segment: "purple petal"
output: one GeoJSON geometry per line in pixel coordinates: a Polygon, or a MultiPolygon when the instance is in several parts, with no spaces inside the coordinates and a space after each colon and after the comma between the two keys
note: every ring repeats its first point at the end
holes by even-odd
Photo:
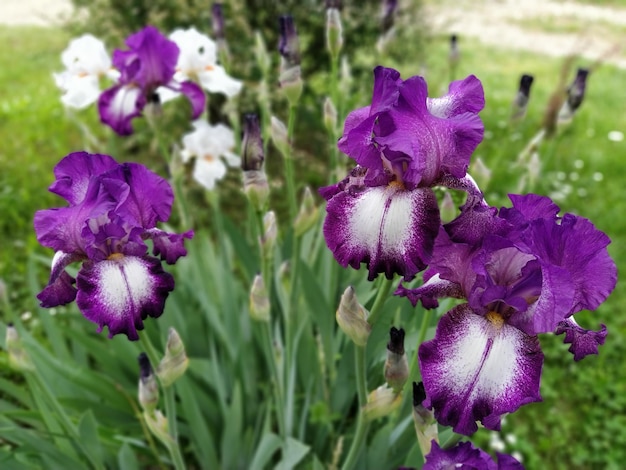
{"type": "Polygon", "coordinates": [[[361,263],[366,263],[369,269],[369,280],[374,279],[378,273],[385,273],[390,280],[396,272],[409,281],[416,273],[425,268],[430,256],[439,225],[439,214],[435,194],[429,189],[406,191],[393,184],[386,187],[368,188],[359,193],[342,192],[334,196],[327,204],[327,215],[324,225],[324,233],[327,244],[340,264],[345,267],[349,265],[358,270],[361,263]]]}
{"type": "Polygon", "coordinates": [[[413,289],[408,289],[400,284],[393,295],[404,296],[409,299],[413,306],[416,306],[418,301],[422,301],[422,306],[426,309],[436,308],[439,304],[437,299],[444,297],[463,298],[463,293],[459,284],[446,280],[440,278],[439,274],[436,274],[431,277],[420,287],[413,289]]]}
{"type": "Polygon", "coordinates": [[[571,276],[574,287],[574,300],[568,313],[572,314],[583,309],[595,309],[605,300],[615,287],[617,279],[617,269],[606,248],[610,242],[609,236],[598,230],[588,219],[565,213],[560,226],[545,219],[533,221],[529,235],[532,240],[532,249],[543,261],[563,268],[568,271],[571,276]]]}
{"type": "Polygon", "coordinates": [[[433,440],[431,446],[431,451],[425,457],[425,462],[421,470],[445,470],[457,468],[464,469],[489,470],[497,470],[498,467],[490,456],[480,448],[476,448],[471,442],[466,442],[458,443],[455,447],[445,450],[439,447],[437,442],[433,440]]]}
{"type": "Polygon", "coordinates": [[[497,466],[497,470],[524,470],[524,466],[516,459],[512,456],[508,454],[496,453],[497,459],[498,459],[497,466]]]}
{"type": "Polygon", "coordinates": [[[183,94],[188,98],[192,108],[192,119],[196,119],[204,112],[206,105],[206,97],[205,93],[199,85],[191,81],[186,81],[181,83],[172,81],[165,86],[166,87],[183,94]]]}
{"type": "MultiPolygon", "coordinates": [[[[376,115],[366,118],[366,119],[354,127],[347,133],[338,140],[338,149],[352,158],[360,165],[378,172],[382,171],[383,167],[381,157],[381,151],[374,142],[373,138],[375,125],[378,117],[376,115]]],[[[356,118],[348,116],[348,120],[355,120],[356,118]]]]}
{"type": "Polygon", "coordinates": [[[578,325],[573,316],[559,323],[554,334],[559,335],[565,333],[564,343],[571,345],[568,351],[574,354],[574,360],[579,361],[588,355],[594,354],[597,355],[599,346],[604,344],[607,334],[607,327],[602,323],[600,331],[586,330],[578,325]]]}
{"type": "Polygon", "coordinates": [[[86,318],[99,325],[98,333],[106,326],[109,328],[109,338],[120,333],[126,334],[130,340],[138,340],[137,330],[143,329],[143,320],[149,316],[156,318],[162,314],[167,296],[174,287],[174,278],[162,269],[161,262],[155,258],[118,255],[97,263],[86,261],[78,274],[77,281],[78,294],[76,299],[78,307],[86,318]]]}
{"type": "Polygon", "coordinates": [[[131,218],[135,225],[148,229],[154,228],[158,222],[164,222],[168,220],[171,213],[171,209],[174,197],[173,191],[169,183],[163,178],[142,165],[135,163],[123,163],[113,170],[103,175],[101,179],[103,187],[109,190],[114,194],[119,191],[117,187],[121,184],[131,189],[127,197],[120,197],[115,212],[126,218],[131,218]]]}
{"type": "Polygon", "coordinates": [[[399,88],[402,83],[399,72],[395,69],[378,66],[374,70],[374,84],[372,98],[371,110],[370,114],[379,113],[387,110],[396,105],[399,95],[399,88]]]}
{"type": "Polygon", "coordinates": [[[146,99],[142,89],[132,84],[117,85],[103,92],[98,101],[98,106],[101,122],[110,126],[114,131],[120,135],[130,135],[134,132],[131,123],[132,119],[141,115],[143,109],[146,103],[146,99]]]}
{"type": "Polygon", "coordinates": [[[64,270],[69,264],[83,259],[82,257],[73,253],[65,253],[61,251],[57,251],[53,258],[51,266],[51,272],[48,284],[37,296],[41,306],[45,308],[50,308],[60,305],[64,305],[73,301],[76,296],[76,288],[74,287],[75,279],[64,270]]]}
{"type": "Polygon", "coordinates": [[[353,195],[365,189],[365,177],[368,170],[363,167],[357,166],[351,170],[348,176],[343,180],[336,184],[320,188],[318,193],[328,201],[329,200],[340,192],[346,191],[353,195]]]}
{"type": "Polygon", "coordinates": [[[85,197],[90,179],[94,176],[114,168],[119,164],[113,158],[107,155],[97,154],[90,154],[84,151],[71,153],[62,159],[54,168],[54,173],[56,180],[49,188],[50,191],[66,199],[72,205],[80,204],[85,197]]]}
{"type": "Polygon", "coordinates": [[[397,105],[389,112],[396,129],[388,135],[376,139],[381,146],[408,156],[411,162],[405,172],[402,180],[428,187],[447,173],[460,179],[465,176],[471,155],[483,137],[484,127],[478,115],[471,113],[466,113],[445,119],[429,114],[427,107],[427,86],[422,77],[411,77],[404,82],[401,88],[401,95],[397,105]]]}
{"type": "Polygon", "coordinates": [[[157,28],[148,25],[147,27],[127,38],[126,43],[133,53],[135,53],[139,63],[139,67],[133,77],[133,81],[138,84],[144,89],[156,89],[157,86],[166,84],[171,80],[174,74],[179,54],[179,49],[177,45],[159,32],[157,28]]]}
{"type": "Polygon", "coordinates": [[[144,231],[141,227],[132,226],[112,211],[107,214],[89,220],[83,229],[81,234],[86,244],[86,252],[90,260],[95,262],[104,261],[112,256],[121,254],[140,257],[147,255],[147,247],[142,238],[144,231]]]}
{"type": "Polygon", "coordinates": [[[480,421],[489,429],[498,430],[502,414],[513,412],[524,404],[540,400],[539,385],[543,359],[538,340],[505,323],[500,315],[490,313],[483,317],[474,313],[468,305],[464,304],[453,309],[440,319],[434,339],[422,344],[419,349],[420,368],[429,403],[425,405],[434,408],[436,418],[440,424],[453,427],[454,432],[469,435],[477,430],[476,422],[480,421]]]}
{"type": "Polygon", "coordinates": [[[429,112],[435,116],[442,118],[448,118],[460,115],[466,113],[478,113],[484,108],[485,102],[483,87],[479,79],[472,74],[463,80],[458,80],[450,83],[448,94],[438,98],[428,98],[427,103],[429,112]]]}
{"type": "Polygon", "coordinates": [[[150,229],[146,235],[153,240],[154,245],[153,252],[154,256],[159,256],[169,264],[173,264],[181,257],[186,255],[187,251],[184,246],[184,240],[193,238],[194,232],[191,230],[181,234],[171,233],[165,232],[158,229],[150,229]]]}

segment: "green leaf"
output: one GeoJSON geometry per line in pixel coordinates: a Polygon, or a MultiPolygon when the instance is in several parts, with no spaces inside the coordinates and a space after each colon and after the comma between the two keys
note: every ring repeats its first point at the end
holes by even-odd
{"type": "Polygon", "coordinates": [[[254,469],[262,469],[266,467],[272,457],[281,446],[281,441],[280,437],[272,433],[266,433],[262,438],[258,445],[252,461],[249,468],[254,469]]]}
{"type": "Polygon", "coordinates": [[[91,410],[87,410],[81,417],[78,423],[78,432],[83,445],[86,451],[92,456],[92,460],[102,462],[103,458],[103,453],[99,438],[97,429],[98,425],[91,410]]]}
{"type": "Polygon", "coordinates": [[[125,442],[121,446],[117,456],[117,461],[119,470],[139,470],[139,464],[135,455],[130,445],[125,442]]]}
{"type": "Polygon", "coordinates": [[[307,455],[311,447],[296,439],[289,437],[283,447],[282,459],[276,467],[276,470],[288,470],[293,468],[307,455]]]}

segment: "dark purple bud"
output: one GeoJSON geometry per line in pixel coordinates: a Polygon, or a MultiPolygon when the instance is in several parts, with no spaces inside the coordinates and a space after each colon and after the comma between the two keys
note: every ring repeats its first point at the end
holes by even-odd
{"type": "Polygon", "coordinates": [[[292,15],[283,15],[279,17],[280,35],[279,44],[278,48],[281,55],[287,63],[288,67],[296,66],[300,64],[300,58],[299,41],[294,21],[292,15]]]}
{"type": "Polygon", "coordinates": [[[149,359],[146,353],[142,352],[138,357],[138,359],[140,370],[140,380],[145,383],[153,374],[153,370],[149,359]]]}
{"type": "Polygon", "coordinates": [[[382,26],[383,34],[390,30],[393,26],[394,22],[394,18],[398,3],[397,0],[382,0],[382,26]]]}
{"type": "Polygon", "coordinates": [[[520,80],[519,93],[523,95],[527,98],[529,97],[530,91],[531,86],[534,80],[534,76],[527,74],[523,74],[520,80]]]}
{"type": "Polygon", "coordinates": [[[579,67],[576,77],[573,82],[570,86],[567,91],[567,101],[572,111],[574,111],[581,105],[584,98],[585,91],[586,87],[586,82],[590,71],[588,69],[580,68],[579,67]]]}
{"type": "Polygon", "coordinates": [[[326,0],[325,3],[325,8],[328,9],[334,9],[341,10],[342,8],[342,1],[340,0],[326,0]]]}
{"type": "Polygon", "coordinates": [[[426,394],[423,382],[413,382],[413,407],[421,406],[423,401],[426,399],[426,394]]]}
{"type": "Polygon", "coordinates": [[[224,25],[224,19],[223,14],[222,3],[214,3],[211,10],[212,16],[212,26],[214,38],[218,40],[222,40],[225,38],[224,25]]]}
{"type": "Polygon", "coordinates": [[[245,117],[242,146],[242,171],[257,171],[261,170],[264,160],[263,140],[262,139],[259,120],[257,114],[246,114],[245,117]]]}
{"type": "Polygon", "coordinates": [[[392,326],[389,333],[390,339],[387,345],[387,349],[392,352],[399,355],[404,355],[404,342],[405,332],[402,328],[398,329],[392,326]]]}
{"type": "Polygon", "coordinates": [[[450,36],[450,46],[449,57],[450,61],[456,61],[458,60],[460,56],[460,52],[458,44],[458,37],[455,33],[450,36]]]}

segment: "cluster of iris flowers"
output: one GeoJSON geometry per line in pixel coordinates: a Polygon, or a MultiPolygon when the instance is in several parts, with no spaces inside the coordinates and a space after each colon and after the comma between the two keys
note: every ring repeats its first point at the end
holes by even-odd
{"type": "Polygon", "coordinates": [[[371,105],[349,113],[338,148],[358,163],[343,181],[319,191],[328,200],[324,231],[328,246],[341,266],[358,269],[365,262],[371,280],[381,273],[390,279],[397,275],[408,282],[424,269],[422,286],[412,289],[400,284],[395,293],[428,309],[438,307],[438,298],[449,297],[465,301],[441,317],[434,338],[419,346],[418,357],[426,396],[423,405],[432,409],[438,422],[468,436],[477,430],[477,421],[490,430],[499,430],[502,415],[513,412],[523,404],[541,400],[539,389],[543,357],[537,335],[543,333],[564,334],[576,361],[596,352],[607,336],[604,324],[598,332],[579,327],[572,315],[584,309],[596,309],[608,296],[616,284],[616,267],[606,249],[611,240],[586,219],[569,213],[559,217],[559,208],[549,198],[536,195],[510,195],[512,208],[490,207],[467,171],[472,153],[483,138],[484,127],[477,113],[485,106],[482,85],[474,75],[452,83],[445,97],[428,98],[426,81],[417,75],[403,81],[396,70],[377,66],[374,73],[374,87],[371,105]],[[433,186],[442,186],[467,192],[466,200],[457,218],[442,225],[433,186]]]}

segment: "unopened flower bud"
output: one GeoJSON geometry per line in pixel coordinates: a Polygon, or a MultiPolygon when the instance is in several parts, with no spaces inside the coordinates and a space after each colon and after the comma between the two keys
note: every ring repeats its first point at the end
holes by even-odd
{"type": "Polygon", "coordinates": [[[336,130],[337,126],[337,110],[330,97],[326,97],[324,101],[323,108],[323,120],[326,130],[333,135],[336,130]]]}
{"type": "Polygon", "coordinates": [[[386,385],[382,385],[371,392],[368,396],[367,403],[362,410],[363,416],[366,421],[370,421],[382,417],[387,416],[397,409],[402,404],[402,394],[396,392],[391,388],[386,385]]]}
{"type": "Polygon", "coordinates": [[[455,65],[459,61],[460,57],[460,52],[458,44],[458,37],[455,33],[450,36],[450,47],[449,54],[448,58],[451,64],[451,65],[455,65]]]}
{"type": "Polygon", "coordinates": [[[139,374],[138,391],[138,400],[144,410],[148,411],[152,411],[155,409],[159,399],[158,385],[151,365],[147,354],[142,352],[138,358],[139,366],[140,370],[139,374]]]}
{"type": "Polygon", "coordinates": [[[387,383],[394,391],[399,392],[404,385],[408,377],[409,372],[408,363],[404,348],[404,341],[405,333],[402,328],[398,329],[393,326],[390,330],[390,339],[387,345],[387,356],[384,367],[384,376],[387,383]]]}
{"type": "Polygon", "coordinates": [[[314,226],[318,219],[319,211],[314,199],[313,194],[309,187],[306,187],[303,196],[301,206],[294,222],[295,235],[298,237],[307,232],[310,228],[314,226]]]}
{"type": "Polygon", "coordinates": [[[414,425],[419,444],[423,455],[427,455],[430,451],[432,441],[435,440],[438,444],[438,426],[434,416],[434,412],[424,407],[422,403],[426,398],[425,390],[422,382],[417,383],[413,381],[413,417],[414,425]]]}
{"type": "Polygon", "coordinates": [[[586,84],[589,73],[589,69],[579,68],[576,76],[574,80],[567,90],[567,98],[558,114],[558,122],[562,124],[571,121],[575,113],[582,103],[585,95],[586,84]]]}
{"type": "Polygon", "coordinates": [[[261,274],[257,274],[254,278],[250,293],[250,303],[249,308],[251,317],[257,321],[268,322],[270,319],[270,302],[268,293],[263,278],[261,274]]]}
{"type": "Polygon", "coordinates": [[[281,55],[281,64],[279,78],[280,87],[283,91],[291,106],[295,106],[299,99],[302,92],[302,84],[300,62],[300,54],[299,41],[294,21],[292,15],[283,15],[279,18],[280,32],[280,36],[278,49],[281,55]]]}
{"type": "Polygon", "coordinates": [[[264,151],[259,120],[257,114],[249,113],[244,116],[244,124],[242,144],[242,171],[257,171],[262,169],[264,160],[264,151]]]}
{"type": "Polygon", "coordinates": [[[213,37],[217,40],[225,40],[225,33],[223,11],[221,3],[213,3],[211,10],[211,17],[212,23],[213,37]]]}
{"type": "Polygon", "coordinates": [[[381,27],[383,35],[387,33],[393,26],[395,21],[395,15],[398,4],[398,0],[382,0],[381,19],[381,27]]]}
{"type": "Polygon", "coordinates": [[[163,386],[168,387],[184,374],[189,364],[189,360],[186,354],[184,343],[175,329],[170,327],[168,334],[168,339],[166,345],[165,354],[160,363],[157,369],[157,374],[163,386]]]}
{"type": "Polygon", "coordinates": [[[371,331],[371,326],[367,321],[368,312],[358,301],[354,288],[350,285],[344,292],[341,298],[336,314],[336,318],[339,326],[344,333],[349,336],[356,345],[361,346],[365,346],[371,331]]]}
{"type": "Polygon", "coordinates": [[[264,232],[260,239],[260,243],[262,247],[263,251],[265,257],[268,258],[272,256],[278,233],[276,218],[274,211],[268,211],[263,218],[263,226],[264,232]]]}
{"type": "Polygon", "coordinates": [[[30,371],[34,370],[34,366],[22,343],[17,330],[12,323],[8,323],[6,328],[5,337],[5,344],[8,354],[9,366],[15,370],[22,371],[30,371]]]}
{"type": "Polygon", "coordinates": [[[144,419],[148,428],[155,437],[156,437],[168,448],[174,443],[169,433],[168,419],[162,414],[160,410],[145,410],[143,414],[144,419]]]}
{"type": "Polygon", "coordinates": [[[332,58],[336,59],[339,55],[343,44],[343,33],[340,11],[336,8],[331,7],[326,10],[326,41],[328,50],[332,58]]]}
{"type": "Polygon", "coordinates": [[[245,117],[243,138],[242,145],[242,159],[243,181],[244,191],[253,206],[258,210],[263,210],[266,204],[270,191],[266,176],[263,170],[264,155],[263,144],[258,116],[255,114],[247,114],[245,117]]]}
{"type": "Polygon", "coordinates": [[[288,158],[290,154],[290,145],[288,137],[288,132],[285,124],[276,117],[272,115],[270,120],[271,124],[270,132],[272,141],[284,158],[288,158]]]}
{"type": "Polygon", "coordinates": [[[271,67],[271,59],[262,35],[258,30],[255,34],[255,57],[263,76],[267,77],[268,74],[271,67]]]}
{"type": "Polygon", "coordinates": [[[531,75],[523,74],[520,79],[520,83],[519,88],[512,105],[512,113],[511,118],[514,120],[520,120],[525,116],[527,107],[529,100],[531,86],[535,78],[531,75]]]}
{"type": "Polygon", "coordinates": [[[287,68],[300,65],[300,55],[299,40],[296,29],[294,20],[291,15],[281,15],[279,18],[279,24],[280,32],[278,48],[282,58],[285,60],[287,68]]]}

